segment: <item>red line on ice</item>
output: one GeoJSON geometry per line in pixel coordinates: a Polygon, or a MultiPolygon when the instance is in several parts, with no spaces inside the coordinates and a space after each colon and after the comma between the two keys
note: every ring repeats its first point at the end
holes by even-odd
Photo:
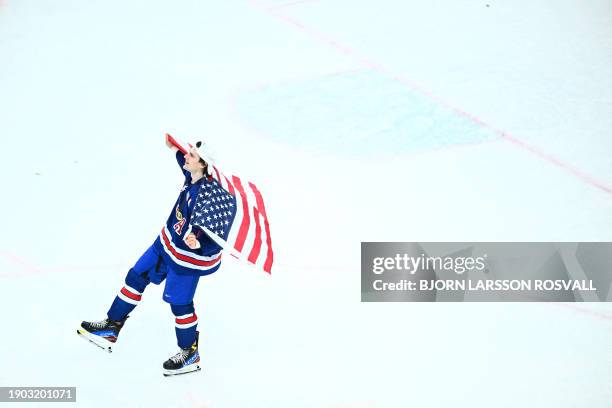
{"type": "Polygon", "coordinates": [[[381,64],[361,54],[353,48],[342,44],[330,36],[307,26],[298,20],[283,14],[275,8],[271,8],[257,0],[248,0],[252,5],[273,17],[286,23],[327,44],[339,52],[347,55],[369,68],[379,71],[406,86],[427,96],[446,107],[482,126],[489,129],[514,146],[535,155],[537,157],[558,167],[571,174],[583,182],[612,195],[612,187],[596,179],[592,176],[570,165],[534,146],[527,143],[506,131],[498,129],[476,116],[443,100],[402,75],[396,74],[381,64]]]}

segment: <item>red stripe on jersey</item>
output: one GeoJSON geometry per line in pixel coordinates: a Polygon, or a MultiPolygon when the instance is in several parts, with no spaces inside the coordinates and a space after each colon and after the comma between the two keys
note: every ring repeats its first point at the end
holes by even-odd
{"type": "Polygon", "coordinates": [[[131,299],[136,301],[140,301],[142,297],[141,295],[134,294],[124,287],[123,287],[120,292],[127,297],[131,299]]]}
{"type": "Polygon", "coordinates": [[[177,324],[186,324],[191,323],[197,321],[197,316],[194,312],[193,315],[189,317],[180,319],[178,318],[174,319],[177,324]]]}
{"type": "Polygon", "coordinates": [[[178,253],[175,249],[171,244],[170,241],[165,232],[165,229],[162,229],[162,235],[163,241],[167,249],[178,259],[182,261],[190,263],[197,266],[203,266],[207,267],[209,266],[213,266],[219,262],[221,258],[221,253],[214,259],[210,261],[206,261],[200,260],[178,253]]]}

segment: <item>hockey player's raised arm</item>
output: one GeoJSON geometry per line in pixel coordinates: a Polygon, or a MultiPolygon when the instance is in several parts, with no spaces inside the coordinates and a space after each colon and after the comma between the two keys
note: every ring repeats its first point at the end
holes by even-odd
{"type": "Polygon", "coordinates": [[[170,134],[166,133],[165,137],[165,141],[168,148],[169,148],[175,152],[176,159],[179,166],[184,173],[183,167],[185,163],[184,154],[186,154],[188,150],[188,146],[185,145],[178,141],[173,137],[170,134]]]}

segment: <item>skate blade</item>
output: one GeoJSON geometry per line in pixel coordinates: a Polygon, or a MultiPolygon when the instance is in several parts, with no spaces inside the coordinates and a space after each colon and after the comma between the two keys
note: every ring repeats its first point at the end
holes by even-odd
{"type": "Polygon", "coordinates": [[[107,351],[108,353],[112,353],[112,348],[110,344],[113,344],[106,340],[90,333],[83,329],[77,329],[77,333],[84,339],[90,342],[103,350],[107,351]]]}
{"type": "Polygon", "coordinates": [[[174,376],[193,373],[200,371],[201,371],[199,364],[195,364],[195,367],[190,366],[182,368],[183,369],[173,370],[168,370],[164,369],[162,374],[166,377],[174,376]]]}

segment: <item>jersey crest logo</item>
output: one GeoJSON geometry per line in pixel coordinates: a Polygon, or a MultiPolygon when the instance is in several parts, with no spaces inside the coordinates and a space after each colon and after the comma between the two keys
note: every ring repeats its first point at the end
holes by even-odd
{"type": "Polygon", "coordinates": [[[175,210],[175,214],[178,221],[173,225],[173,228],[176,233],[180,236],[182,234],[182,230],[186,222],[186,220],[179,209],[179,208],[178,204],[175,210]]]}

